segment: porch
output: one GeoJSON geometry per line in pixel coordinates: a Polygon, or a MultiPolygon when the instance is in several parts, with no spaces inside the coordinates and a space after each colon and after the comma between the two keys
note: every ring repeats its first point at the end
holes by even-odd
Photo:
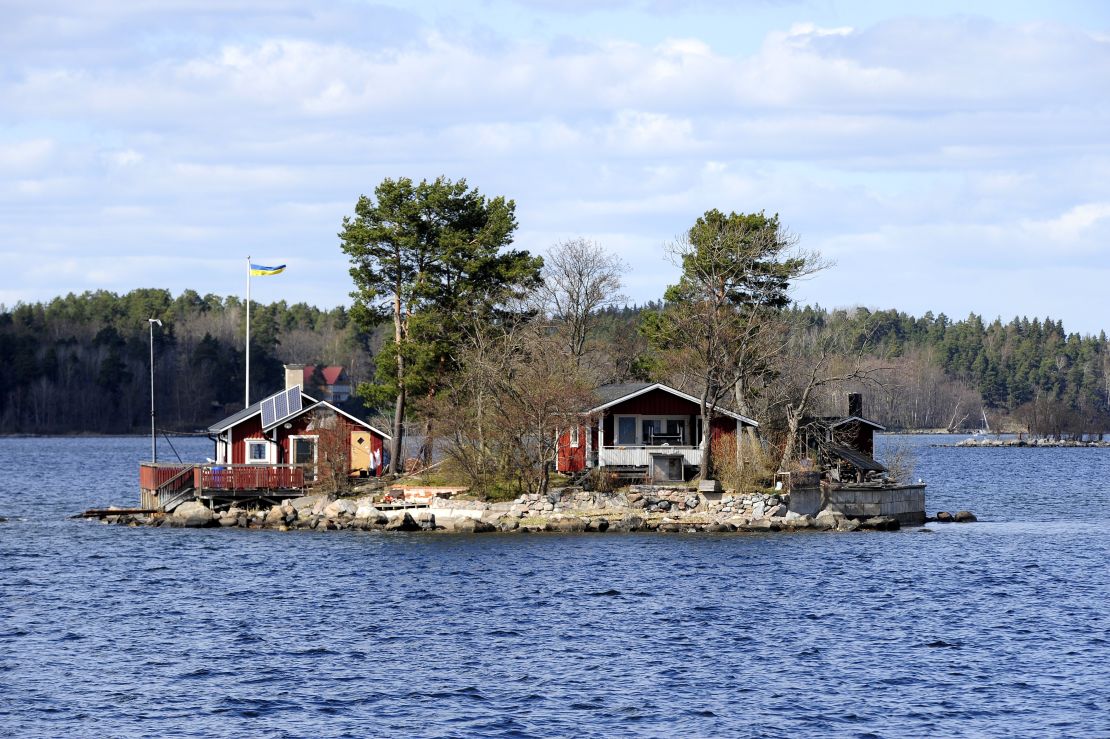
{"type": "Polygon", "coordinates": [[[296,497],[304,494],[306,485],[304,466],[288,464],[160,464],[140,463],[140,506],[146,508],[169,511],[187,500],[198,499],[218,503],[242,500],[266,500],[272,503],[283,498],[296,497]]]}
{"type": "Polygon", "coordinates": [[[702,458],[702,448],[691,446],[661,445],[629,446],[606,446],[596,451],[596,466],[650,467],[653,457],[665,456],[670,457],[681,457],[685,466],[699,466],[702,458]]]}

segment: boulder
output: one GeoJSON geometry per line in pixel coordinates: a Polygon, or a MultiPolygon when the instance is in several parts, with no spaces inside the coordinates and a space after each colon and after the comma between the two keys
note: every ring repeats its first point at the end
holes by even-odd
{"type": "Polygon", "coordinates": [[[192,528],[204,527],[212,524],[215,518],[213,512],[198,501],[186,501],[175,509],[172,517],[173,525],[192,528]]]}
{"type": "Polygon", "coordinates": [[[233,527],[238,525],[238,516],[228,515],[225,514],[219,518],[218,522],[221,527],[233,527]]]}
{"type": "Polygon", "coordinates": [[[837,522],[836,529],[838,531],[854,531],[860,528],[860,523],[856,520],[844,517],[837,522]]]}
{"type": "Polygon", "coordinates": [[[876,516],[860,522],[860,528],[869,529],[884,531],[897,530],[900,528],[900,523],[897,518],[889,516],[876,516]]]}
{"type": "Polygon", "coordinates": [[[753,505],[752,510],[752,515],[753,519],[760,519],[764,518],[766,507],[762,500],[753,505]]]}
{"type": "Polygon", "coordinates": [[[497,527],[489,523],[477,518],[465,517],[460,517],[452,520],[452,524],[449,530],[455,533],[484,533],[496,531],[497,527]]]}
{"type": "Polygon", "coordinates": [[[277,525],[284,522],[284,514],[282,510],[279,506],[274,506],[268,510],[264,518],[265,525],[277,525]]]}
{"type": "Polygon", "coordinates": [[[520,527],[520,518],[515,515],[504,515],[498,521],[498,527],[500,531],[505,532],[515,531],[520,527]]]}
{"type": "Polygon", "coordinates": [[[564,517],[554,520],[552,523],[553,530],[564,533],[581,532],[585,529],[585,525],[581,519],[574,517],[564,517]]]}
{"type": "Polygon", "coordinates": [[[685,506],[689,509],[693,509],[697,507],[700,503],[700,499],[695,496],[688,496],[684,501],[685,506]]]}
{"type": "Polygon", "coordinates": [[[838,511],[834,511],[826,509],[819,512],[815,518],[815,526],[822,529],[835,529],[840,521],[846,518],[844,514],[838,511]]]}
{"type": "Polygon", "coordinates": [[[972,512],[965,510],[959,510],[954,517],[955,522],[965,523],[966,522],[977,522],[977,517],[972,512]]]}
{"type": "Polygon", "coordinates": [[[388,521],[385,525],[385,530],[390,531],[419,531],[421,528],[409,512],[405,512],[389,517],[388,521]]]}
{"type": "Polygon", "coordinates": [[[630,514],[623,517],[620,522],[620,528],[629,531],[635,531],[644,527],[645,523],[645,519],[638,515],[630,514]]]}
{"type": "Polygon", "coordinates": [[[327,504],[323,510],[323,514],[330,518],[337,518],[342,515],[351,516],[355,516],[359,508],[351,499],[341,498],[327,504]]]}
{"type": "Polygon", "coordinates": [[[725,533],[732,532],[734,529],[728,522],[719,522],[717,523],[709,524],[704,530],[711,533],[725,533]]]}
{"type": "Polygon", "coordinates": [[[320,500],[326,500],[326,496],[320,495],[311,495],[309,496],[304,496],[292,499],[288,501],[289,505],[299,513],[303,511],[311,512],[320,500]]]}
{"type": "Polygon", "coordinates": [[[785,516],[788,513],[786,505],[779,503],[772,507],[765,509],[765,515],[769,518],[777,518],[785,516]]]}
{"type": "Polygon", "coordinates": [[[936,521],[942,523],[949,523],[954,520],[952,514],[948,512],[944,511],[939,511],[936,516],[936,521]]]}

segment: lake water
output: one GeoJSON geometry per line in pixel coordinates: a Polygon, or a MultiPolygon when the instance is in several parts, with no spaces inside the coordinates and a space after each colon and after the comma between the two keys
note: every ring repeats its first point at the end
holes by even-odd
{"type": "MultiPolygon", "coordinates": [[[[929,446],[955,437],[881,437],[879,449],[899,444],[915,449],[930,511],[969,508],[982,522],[892,533],[725,535],[488,535],[473,537],[357,532],[294,532],[123,528],[67,519],[87,507],[137,502],[137,463],[149,450],[143,438],[0,440],[0,589],[0,736],[266,736],[270,737],[821,736],[1110,736],[1110,449],[954,449],[929,446]]],[[[200,460],[211,451],[208,440],[174,441],[185,458],[200,460]]]]}

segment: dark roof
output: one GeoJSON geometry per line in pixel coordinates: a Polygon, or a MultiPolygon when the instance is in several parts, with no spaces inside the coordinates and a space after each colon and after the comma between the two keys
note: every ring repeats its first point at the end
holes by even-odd
{"type": "MultiPolygon", "coordinates": [[[[262,403],[266,398],[265,398],[223,419],[208,427],[208,433],[217,433],[248,419],[256,414],[260,413],[262,403]]],[[[318,402],[314,398],[302,392],[302,399],[313,403],[318,402]]]]}
{"type": "Polygon", "coordinates": [[[595,391],[599,401],[598,405],[604,405],[649,387],[656,383],[642,382],[634,382],[630,383],[616,383],[599,386],[595,391]]]}
{"type": "Polygon", "coordinates": [[[864,425],[870,426],[879,431],[886,431],[885,427],[874,421],[858,416],[850,416],[846,417],[840,416],[825,416],[827,417],[808,418],[803,420],[803,423],[811,423],[815,422],[830,428],[848,424],[850,422],[858,422],[864,425]]]}
{"type": "Polygon", "coordinates": [[[871,457],[859,451],[848,448],[841,445],[825,442],[822,446],[823,450],[832,455],[842,459],[858,469],[864,471],[870,471],[883,472],[887,471],[885,467],[871,457]]]}
{"type": "MultiPolygon", "coordinates": [[[[587,411],[592,413],[600,411],[628,397],[633,397],[652,389],[657,389],[682,398],[697,405],[701,403],[698,398],[661,383],[641,382],[634,383],[616,383],[601,386],[595,390],[595,394],[601,402],[597,406],[587,411]]],[[[739,420],[743,423],[758,428],[758,422],[718,404],[716,408],[717,413],[739,420]]]]}

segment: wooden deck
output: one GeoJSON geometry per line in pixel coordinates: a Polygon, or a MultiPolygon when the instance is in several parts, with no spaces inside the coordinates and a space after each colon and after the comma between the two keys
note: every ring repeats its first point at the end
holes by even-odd
{"type": "Polygon", "coordinates": [[[207,464],[164,464],[140,463],[140,506],[145,509],[170,510],[186,500],[195,499],[224,502],[255,499],[275,502],[281,499],[303,495],[306,488],[305,469],[297,465],[207,464]]]}

